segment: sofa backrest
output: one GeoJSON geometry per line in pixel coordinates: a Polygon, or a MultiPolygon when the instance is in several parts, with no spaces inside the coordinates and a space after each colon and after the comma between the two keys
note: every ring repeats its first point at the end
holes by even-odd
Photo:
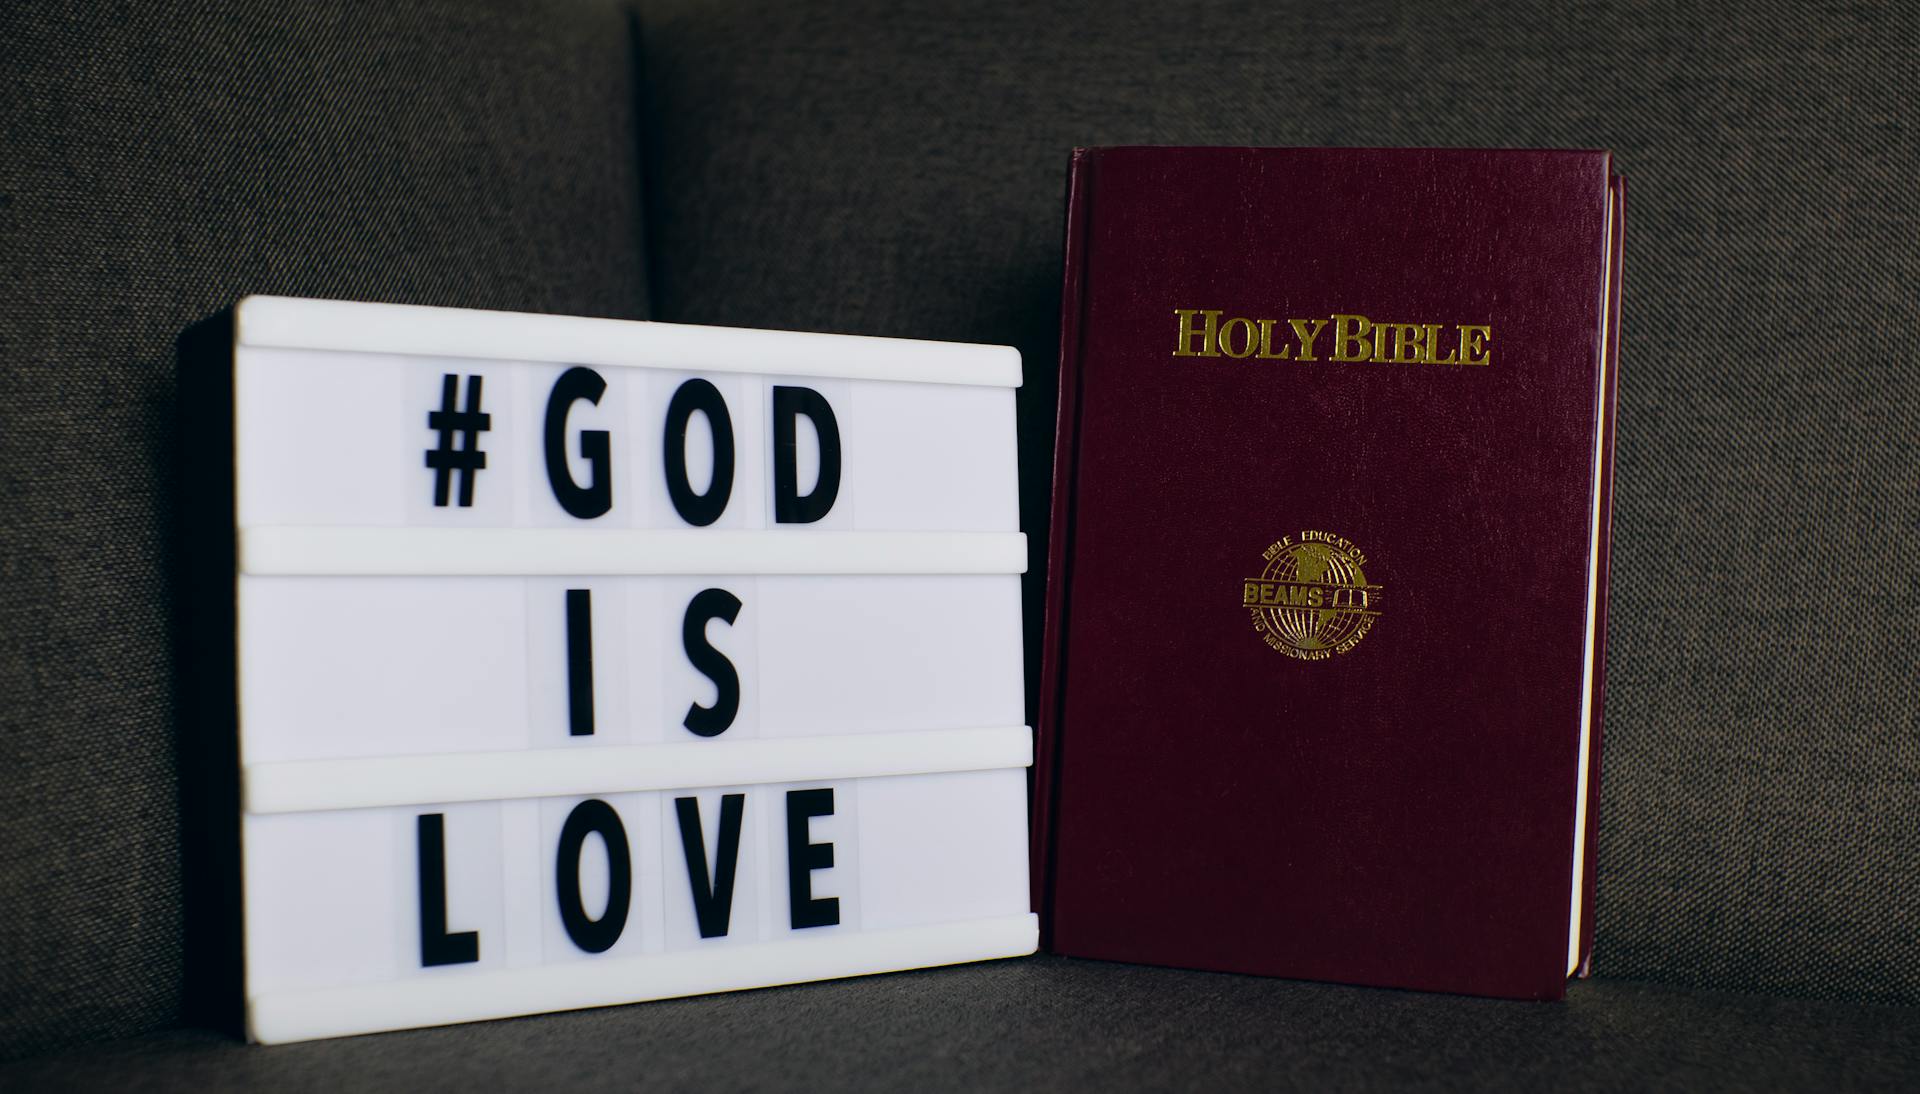
{"type": "Polygon", "coordinates": [[[832,5],[654,0],[645,11],[650,257],[656,318],[1014,343],[1024,352],[1025,527],[1044,529],[1066,156],[1074,144],[1430,145],[1612,148],[1630,181],[1595,972],[1602,975],[1853,999],[1920,1000],[1920,374],[1910,336],[1920,325],[1920,189],[1913,109],[1915,22],[1895,6],[1810,7],[1771,0],[1740,4],[1314,4],[852,0],[832,5]]]}
{"type": "Polygon", "coordinates": [[[512,5],[239,2],[176,10],[167,5],[0,4],[0,524],[0,1056],[176,1023],[183,1018],[183,874],[177,748],[182,623],[196,610],[175,584],[175,337],[245,293],[273,293],[644,318],[645,300],[630,19],[616,4],[574,0],[512,5]]]}

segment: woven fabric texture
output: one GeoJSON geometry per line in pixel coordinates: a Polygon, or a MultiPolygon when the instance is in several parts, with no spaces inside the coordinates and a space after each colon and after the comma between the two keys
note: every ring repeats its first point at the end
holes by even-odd
{"type": "Polygon", "coordinates": [[[204,5],[0,4],[0,514],[0,1020],[0,1056],[180,1020],[183,928],[175,734],[177,618],[193,609],[170,593],[168,496],[173,486],[175,337],[187,326],[252,292],[635,317],[645,310],[630,18],[612,4],[560,0],[509,4],[216,3],[204,5]]]}
{"type": "Polygon", "coordinates": [[[1914,22],[1894,5],[1581,5],[1539,16],[1491,5],[1150,5],[649,3],[641,117],[627,16],[598,0],[396,6],[228,1],[190,7],[60,4],[0,5],[0,615],[0,1056],[179,1021],[183,938],[175,705],[179,603],[168,581],[176,334],[249,291],[635,317],[645,312],[649,266],[659,318],[1014,343],[1024,351],[1025,522],[1040,547],[1051,415],[1064,167],[1069,147],[1100,142],[1611,146],[1632,179],[1597,968],[1603,975],[1867,1000],[1920,1002],[1920,671],[1920,368],[1902,336],[1920,322],[1914,22]],[[637,119],[649,178],[643,248],[637,119]]]}
{"type": "Polygon", "coordinates": [[[1920,211],[1914,115],[1920,22],[1895,4],[1389,4],[931,3],[656,3],[645,9],[650,258],[657,318],[1009,343],[1023,350],[1023,516],[1040,559],[1052,422],[1064,171],[1069,148],[1093,143],[1610,147],[1631,181],[1595,969],[1603,975],[1854,999],[1920,1002],[1920,387],[1909,333],[1920,326],[1920,211]]]}
{"type": "Polygon", "coordinates": [[[173,1032],[0,1065],[0,1088],[37,1091],[376,1090],[670,1090],[1083,1091],[1303,1091],[1511,1090],[1595,1091],[1910,1090],[1920,1083],[1920,1044],[1909,1008],[1686,991],[1610,980],[1573,985],[1565,1005],[1533,1004],[1038,957],[896,975],[325,1042],[251,1048],[201,1032],[173,1032]]]}

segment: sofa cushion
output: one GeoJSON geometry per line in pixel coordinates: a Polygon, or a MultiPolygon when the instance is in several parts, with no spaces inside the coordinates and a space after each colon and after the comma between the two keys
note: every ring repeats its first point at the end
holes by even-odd
{"type": "Polygon", "coordinates": [[[180,1031],[72,1050],[0,1068],[0,1088],[28,1090],[389,1089],[419,1090],[532,1089],[1056,1090],[1505,1089],[1597,1090],[1910,1089],[1920,1080],[1920,1041],[1907,1008],[1695,992],[1617,981],[1575,984],[1565,1005],[1498,1001],[1040,957],[1005,962],[428,1030],[269,1047],[247,1046],[208,1033],[180,1031]]]}

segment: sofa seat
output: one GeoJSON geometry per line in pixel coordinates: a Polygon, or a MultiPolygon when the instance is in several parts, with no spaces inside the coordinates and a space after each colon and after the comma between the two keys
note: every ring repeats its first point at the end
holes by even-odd
{"type": "Polygon", "coordinates": [[[1522,1003],[1043,957],[459,1026],[277,1046],[249,1046],[210,1031],[175,1030],[21,1060],[0,1067],[0,1090],[438,1089],[885,1089],[889,1090],[1348,1089],[1426,1087],[1620,1089],[1920,1088],[1920,1027],[1911,1008],[1694,991],[1610,979],[1575,982],[1563,1004],[1522,1003]]]}

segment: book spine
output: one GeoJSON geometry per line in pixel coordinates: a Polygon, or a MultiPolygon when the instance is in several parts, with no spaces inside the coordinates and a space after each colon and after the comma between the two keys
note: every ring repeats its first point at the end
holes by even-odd
{"type": "Polygon", "coordinates": [[[1096,149],[1075,149],[1071,159],[1066,207],[1057,411],[1040,686],[1037,700],[1036,737],[1030,859],[1033,909],[1040,915],[1042,948],[1051,947],[1053,935],[1054,825],[1062,758],[1061,707],[1064,696],[1065,650],[1077,458],[1088,225],[1096,149]]]}
{"type": "Polygon", "coordinates": [[[1582,924],[1577,975],[1583,978],[1590,976],[1594,933],[1594,913],[1599,847],[1599,817],[1610,572],[1610,558],[1617,409],[1624,262],[1625,178],[1616,176],[1610,180],[1610,198],[1614,204],[1608,262],[1613,289],[1606,318],[1606,349],[1600,505],[1601,513],[1598,552],[1597,623],[1589,759],[1582,901],[1582,924]]]}

